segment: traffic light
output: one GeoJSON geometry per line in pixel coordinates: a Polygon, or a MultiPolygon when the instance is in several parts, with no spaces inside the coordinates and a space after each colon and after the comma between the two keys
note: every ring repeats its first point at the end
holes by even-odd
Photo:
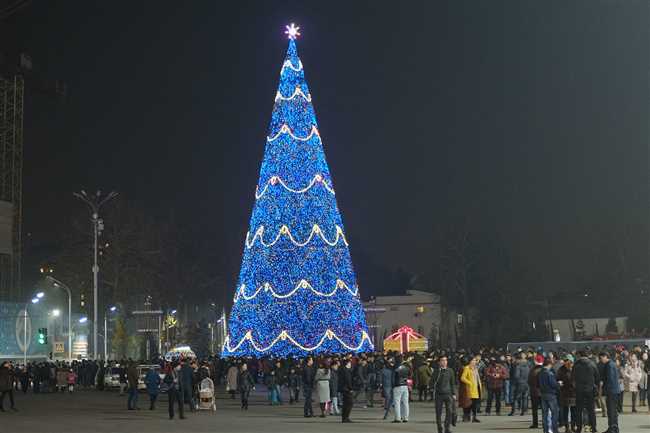
{"type": "Polygon", "coordinates": [[[48,344],[47,343],[47,328],[39,328],[38,333],[38,343],[42,345],[48,344]]]}

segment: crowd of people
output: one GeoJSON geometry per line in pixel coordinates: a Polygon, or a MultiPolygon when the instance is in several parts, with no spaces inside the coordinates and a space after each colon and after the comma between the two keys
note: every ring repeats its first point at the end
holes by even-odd
{"type": "Polygon", "coordinates": [[[0,411],[4,411],[5,396],[15,411],[13,390],[40,392],[74,392],[76,387],[104,389],[106,372],[119,371],[120,392],[128,391],[127,409],[138,410],[139,382],[143,381],[149,398],[149,410],[155,409],[157,397],[163,390],[168,396],[169,418],[174,419],[176,406],[180,419],[185,418],[184,405],[191,411],[198,409],[199,385],[206,378],[224,386],[231,399],[239,397],[242,411],[248,410],[251,392],[258,387],[264,390],[269,405],[302,404],[304,417],[313,417],[315,399],[321,417],[340,415],[343,423],[352,422],[351,415],[355,403],[370,407],[381,406],[384,420],[390,418],[395,423],[409,422],[410,403],[414,400],[432,401],[438,433],[449,433],[458,421],[480,423],[480,416],[532,416],[531,428],[543,428],[543,432],[582,432],[584,427],[597,432],[597,411],[608,419],[606,433],[618,433],[618,415],[623,412],[624,402],[629,402],[633,413],[648,405],[648,375],[650,371],[649,348],[639,346],[628,349],[621,347],[604,350],[588,349],[575,352],[546,352],[539,348],[520,349],[513,353],[491,349],[468,351],[435,350],[427,353],[382,353],[330,355],[300,359],[211,358],[201,362],[195,359],[182,359],[171,362],[159,361],[160,369],[149,369],[142,381],[135,362],[105,363],[92,361],[44,362],[15,367],[5,361],[0,369],[0,411]]]}

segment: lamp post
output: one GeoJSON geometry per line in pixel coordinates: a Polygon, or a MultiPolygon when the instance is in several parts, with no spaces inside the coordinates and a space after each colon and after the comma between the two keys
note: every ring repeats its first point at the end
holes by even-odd
{"type": "Polygon", "coordinates": [[[99,211],[101,206],[118,195],[114,190],[104,197],[101,197],[101,191],[97,191],[94,197],[90,197],[83,189],[78,193],[73,193],[73,195],[81,200],[88,205],[92,213],[91,215],[92,219],[94,238],[94,243],[93,256],[94,258],[92,270],[93,274],[93,357],[97,360],[98,316],[98,274],[99,270],[98,261],[98,237],[103,229],[103,220],[99,218],[99,211]]]}
{"type": "Polygon", "coordinates": [[[108,312],[112,313],[116,311],[117,307],[112,305],[104,315],[104,362],[108,359],[107,355],[108,351],[107,345],[108,337],[108,312]]]}
{"type": "Polygon", "coordinates": [[[55,278],[51,276],[46,276],[46,279],[51,282],[55,286],[53,287],[62,288],[67,292],[68,298],[68,359],[71,363],[72,359],[72,331],[71,310],[72,300],[71,291],[69,287],[60,281],[55,278]]]}

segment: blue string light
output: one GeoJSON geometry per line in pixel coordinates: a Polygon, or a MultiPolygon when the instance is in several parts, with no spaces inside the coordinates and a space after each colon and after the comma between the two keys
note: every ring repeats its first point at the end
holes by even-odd
{"type": "Polygon", "coordinates": [[[373,349],[368,333],[363,307],[358,295],[355,276],[334,191],[301,61],[298,56],[295,39],[299,34],[293,24],[287,30],[289,45],[283,65],[264,155],[246,242],[223,356],[304,356],[309,354],[363,352],[373,349]]]}

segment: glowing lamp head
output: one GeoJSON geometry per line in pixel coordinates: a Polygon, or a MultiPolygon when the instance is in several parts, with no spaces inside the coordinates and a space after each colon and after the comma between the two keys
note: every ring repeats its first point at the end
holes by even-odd
{"type": "Polygon", "coordinates": [[[36,298],[40,299],[44,297],[44,292],[39,292],[36,294],[36,298]]]}
{"type": "Polygon", "coordinates": [[[114,312],[118,309],[117,308],[116,306],[112,306],[108,309],[112,312],[114,312]]]}
{"type": "Polygon", "coordinates": [[[79,319],[79,323],[81,323],[82,324],[87,322],[88,320],[88,318],[87,317],[83,317],[79,319]]]}
{"type": "Polygon", "coordinates": [[[55,309],[52,311],[52,315],[55,317],[59,317],[60,315],[60,311],[59,309],[55,309]]]}
{"type": "Polygon", "coordinates": [[[35,304],[39,302],[39,298],[34,298],[30,301],[34,304],[35,304]]]}
{"type": "Polygon", "coordinates": [[[285,34],[287,34],[289,39],[293,40],[297,39],[297,37],[301,35],[299,31],[300,27],[294,25],[296,24],[292,23],[289,25],[284,26],[286,27],[285,34]]]}

